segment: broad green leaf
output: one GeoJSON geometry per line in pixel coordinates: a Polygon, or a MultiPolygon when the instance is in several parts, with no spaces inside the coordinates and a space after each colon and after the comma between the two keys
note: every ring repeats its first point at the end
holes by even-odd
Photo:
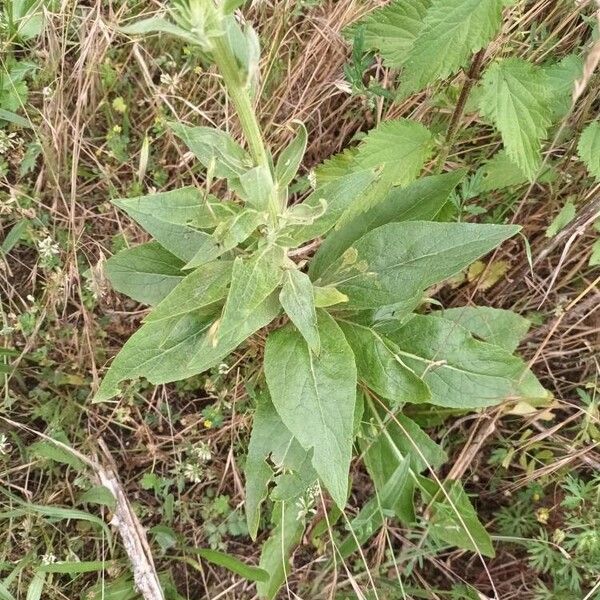
{"type": "Polygon", "coordinates": [[[219,322],[201,313],[188,313],[173,318],[144,324],[126,343],[115,358],[103,379],[99,389],[94,398],[94,402],[106,401],[120,393],[119,385],[122,381],[143,377],[155,385],[181,380],[200,373],[215,366],[247,338],[259,329],[267,325],[278,315],[280,308],[277,298],[273,295],[260,304],[246,319],[240,320],[228,328],[218,326],[219,322]]]}
{"type": "Polygon", "coordinates": [[[365,49],[372,50],[377,50],[382,57],[386,66],[396,68],[402,66],[406,55],[417,35],[423,27],[423,21],[427,10],[431,4],[430,0],[393,0],[387,6],[374,10],[356,24],[352,30],[360,26],[363,30],[365,49]]]}
{"type": "Polygon", "coordinates": [[[253,167],[253,161],[249,154],[226,132],[218,129],[207,127],[191,127],[175,122],[171,122],[168,127],[183,141],[204,167],[208,169],[218,178],[225,178],[234,182],[243,174],[253,167]]]}
{"type": "Polygon", "coordinates": [[[246,0],[224,0],[223,8],[223,12],[226,14],[234,12],[235,10],[239,8],[244,4],[246,0]]]}
{"type": "Polygon", "coordinates": [[[185,29],[174,24],[168,20],[160,17],[152,17],[118,28],[122,33],[130,35],[146,35],[152,33],[167,33],[175,36],[185,41],[194,45],[198,44],[198,38],[190,32],[185,29]]]}
{"type": "Polygon", "coordinates": [[[47,574],[39,569],[36,569],[30,582],[27,589],[26,600],[40,600],[42,596],[43,589],[46,582],[47,574]]]}
{"type": "Polygon", "coordinates": [[[209,330],[215,319],[202,314],[188,313],[168,319],[144,324],[126,343],[114,359],[102,382],[94,400],[96,402],[106,401],[120,393],[119,382],[145,376],[153,385],[183,379],[194,374],[188,366],[189,359],[203,338],[207,336],[209,330]]]}
{"type": "Polygon", "coordinates": [[[327,265],[337,258],[350,246],[357,240],[370,231],[385,224],[393,222],[420,220],[428,221],[436,218],[448,200],[449,195],[464,176],[464,171],[458,170],[451,173],[426,177],[420,179],[404,188],[395,188],[391,190],[386,198],[339,229],[331,231],[319,248],[310,264],[310,273],[313,278],[319,276],[327,265]]]}
{"type": "Polygon", "coordinates": [[[503,0],[432,0],[431,7],[427,10],[422,27],[419,28],[416,38],[404,56],[400,94],[404,96],[420,90],[439,79],[444,79],[467,65],[472,55],[487,45],[499,31],[502,19],[503,0]]]}
{"type": "Polygon", "coordinates": [[[169,192],[133,198],[112,200],[114,204],[123,210],[149,233],[167,250],[181,259],[186,261],[191,259],[201,247],[212,243],[212,238],[208,233],[198,230],[194,223],[202,214],[206,214],[204,198],[197,188],[185,188],[169,192]]]}
{"type": "Polygon", "coordinates": [[[369,170],[346,174],[320,186],[298,207],[303,206],[317,211],[325,205],[326,209],[320,218],[316,219],[313,223],[302,226],[291,227],[285,230],[284,234],[292,238],[293,242],[290,246],[299,246],[303,243],[325,234],[336,225],[344,212],[354,203],[359,203],[369,188],[376,179],[376,174],[369,170]]]}
{"type": "Polygon", "coordinates": [[[266,326],[279,315],[281,308],[276,293],[274,293],[257,306],[244,318],[230,319],[229,324],[219,323],[211,330],[210,334],[202,338],[194,352],[188,366],[192,374],[200,373],[214,366],[234,350],[244,341],[258,330],[266,326]]]}
{"type": "Polygon", "coordinates": [[[300,166],[306,150],[308,135],[305,127],[303,123],[298,123],[298,130],[292,142],[282,151],[277,160],[275,167],[275,175],[278,186],[282,189],[289,185],[295,177],[300,166]]]}
{"type": "Polygon", "coordinates": [[[467,330],[454,322],[434,316],[414,315],[405,325],[397,326],[387,323],[384,335],[396,343],[405,361],[428,385],[432,395],[430,403],[440,406],[467,409],[496,405],[505,400],[542,400],[548,398],[548,394],[522,360],[501,347],[475,339],[467,330]]]}
{"type": "Polygon", "coordinates": [[[273,195],[275,191],[274,184],[269,168],[265,166],[259,166],[245,172],[240,177],[240,181],[243,192],[243,197],[249,205],[258,211],[264,211],[268,210],[269,200],[273,195]]]}
{"type": "Polygon", "coordinates": [[[318,311],[318,328],[321,341],[321,352],[318,357],[310,351],[304,339],[296,329],[289,325],[270,334],[266,344],[264,365],[266,379],[274,405],[282,420],[294,436],[306,450],[313,449],[313,466],[339,508],[345,505],[348,486],[348,474],[352,451],[353,418],[356,395],[356,368],[352,351],[339,327],[327,313],[318,311]]]}
{"type": "Polygon", "coordinates": [[[567,201],[548,227],[545,233],[546,237],[551,238],[555,236],[571,222],[576,217],[576,207],[572,201],[567,201]]]}
{"type": "Polygon", "coordinates": [[[426,384],[408,367],[396,351],[393,344],[373,329],[349,322],[345,321],[338,323],[354,353],[359,378],[371,389],[379,395],[389,400],[395,407],[406,402],[416,403],[429,402],[430,394],[426,384]]]}
{"type": "Polygon", "coordinates": [[[324,272],[316,285],[332,285],[349,297],[348,308],[365,309],[401,303],[412,309],[427,287],[455,274],[519,231],[519,227],[462,223],[443,223],[415,221],[388,224],[372,230],[357,241],[324,272]]]}
{"type": "Polygon", "coordinates": [[[345,149],[341,152],[330,157],[315,167],[314,172],[314,176],[316,183],[316,187],[318,188],[347,175],[352,171],[352,166],[358,151],[358,147],[351,147],[345,149]]]}
{"type": "Polygon", "coordinates": [[[491,538],[479,520],[477,514],[459,481],[453,481],[445,484],[445,495],[438,484],[431,480],[421,477],[419,481],[419,486],[426,502],[430,503],[430,517],[427,523],[427,530],[433,537],[457,547],[469,550],[493,558],[495,554],[491,538]]]}
{"type": "Polygon", "coordinates": [[[105,266],[106,274],[115,290],[128,296],[141,303],[152,305],[158,304],[183,280],[184,274],[181,270],[185,264],[156,242],[149,242],[120,252],[106,261],[105,266]]]}
{"type": "Polygon", "coordinates": [[[578,153],[579,157],[585,164],[590,174],[598,180],[600,180],[600,120],[596,120],[588,125],[582,132],[578,145],[578,153]]]}
{"type": "Polygon", "coordinates": [[[269,582],[257,582],[257,591],[260,598],[267,600],[273,600],[286,578],[290,570],[290,558],[293,551],[301,540],[305,525],[304,518],[299,518],[298,509],[294,501],[276,503],[272,520],[275,526],[268,540],[263,544],[259,567],[269,573],[269,582]]]}
{"type": "MultiPolygon", "coordinates": [[[[246,481],[245,511],[250,536],[255,540],[259,526],[261,506],[268,494],[269,490],[268,486],[275,476],[274,469],[270,466],[269,461],[278,469],[284,469],[291,474],[298,472],[302,469],[306,458],[310,458],[309,454],[302,448],[282,422],[267,394],[263,393],[257,397],[257,404],[244,472],[246,481]]],[[[317,478],[313,470],[312,482],[317,478]]]]}
{"type": "Polygon", "coordinates": [[[527,333],[531,325],[530,321],[512,311],[482,306],[467,306],[458,308],[447,309],[441,312],[432,314],[457,323],[467,330],[478,339],[498,346],[509,352],[514,352],[527,333]]]}
{"type": "Polygon", "coordinates": [[[552,119],[552,108],[550,100],[550,92],[543,69],[520,58],[508,58],[494,62],[485,72],[482,82],[483,92],[479,100],[479,111],[493,123],[500,132],[509,157],[518,165],[530,180],[534,179],[541,163],[541,140],[545,138],[552,119]]]}
{"type": "Polygon", "coordinates": [[[285,250],[279,246],[270,243],[248,259],[237,257],[234,262],[231,279],[231,285],[224,308],[220,324],[216,334],[218,340],[221,327],[226,331],[235,328],[238,323],[243,323],[273,292],[280,285],[283,275],[282,267],[285,256],[285,250]]]}
{"type": "Polygon", "coordinates": [[[317,317],[313,285],[309,277],[294,267],[286,271],[284,277],[284,281],[279,298],[283,309],[305,339],[309,347],[314,353],[319,354],[320,350],[320,340],[317,325],[317,317]]]}
{"type": "Polygon", "coordinates": [[[233,261],[217,260],[201,266],[186,276],[144,319],[146,323],[158,321],[196,311],[203,308],[214,311],[213,305],[226,297],[231,278],[233,261]]]}
{"type": "Polygon", "coordinates": [[[249,209],[245,209],[238,214],[220,223],[213,233],[208,239],[194,254],[184,268],[191,269],[212,261],[235,248],[240,244],[248,239],[257,228],[266,221],[266,214],[249,209]]]}
{"type": "Polygon", "coordinates": [[[313,286],[315,301],[315,306],[318,308],[323,308],[337,305],[348,301],[348,297],[340,292],[334,287],[325,287],[313,286]]]}
{"type": "Polygon", "coordinates": [[[249,565],[235,557],[229,554],[220,551],[209,549],[200,549],[197,554],[205,560],[222,567],[250,581],[261,582],[267,582],[269,579],[269,573],[261,568],[249,565]]]}
{"type": "Polygon", "coordinates": [[[409,461],[401,458],[397,467],[380,491],[364,505],[358,514],[350,523],[352,534],[347,536],[336,549],[342,559],[346,558],[361,546],[365,544],[382,526],[386,517],[392,517],[396,515],[398,499],[404,497],[407,489],[412,489],[413,483],[409,480],[410,474],[409,461]]]}
{"type": "Polygon", "coordinates": [[[592,250],[589,261],[589,266],[596,266],[600,265],[600,237],[592,245],[592,250]]]}

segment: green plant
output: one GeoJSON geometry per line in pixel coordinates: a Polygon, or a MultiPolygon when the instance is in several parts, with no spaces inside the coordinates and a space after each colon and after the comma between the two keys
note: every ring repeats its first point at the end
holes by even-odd
{"type": "MultiPolygon", "coordinates": [[[[347,503],[353,446],[358,447],[378,493],[351,524],[353,534],[342,554],[355,550],[354,540],[367,541],[389,513],[409,524],[417,522],[414,497],[418,494],[427,508],[426,533],[439,543],[493,556],[493,545],[460,483],[422,475],[446,462],[446,453],[402,409],[417,404],[466,412],[505,402],[537,406],[549,396],[523,361],[513,354],[530,323],[512,312],[475,306],[424,313],[428,288],[460,272],[519,231],[518,226],[453,222],[452,192],[465,176],[461,170],[418,178],[436,149],[441,166],[455,135],[451,129],[441,145],[424,125],[404,118],[383,123],[366,135],[360,144],[316,168],[314,188],[304,201],[293,204],[288,190],[297,175],[307,144],[307,130],[298,122],[294,139],[275,159],[265,143],[252,101],[257,92],[260,50],[257,35],[248,24],[240,25],[233,15],[241,0],[191,0],[174,4],[168,19],[155,16],[122,29],[130,35],[166,32],[196,46],[216,65],[241,124],[247,149],[222,130],[170,122],[169,128],[195,155],[206,170],[206,188],[191,187],[113,202],[150,233],[154,241],[119,252],[105,266],[115,289],[153,308],[113,361],[94,399],[100,403],[120,394],[122,381],[143,377],[155,385],[181,380],[213,368],[260,329],[268,328],[264,354],[264,383],[258,397],[245,468],[247,527],[253,539],[258,535],[262,504],[269,499],[273,529],[263,548],[260,566],[270,577],[257,583],[260,596],[273,598],[286,577],[289,556],[300,540],[307,522],[327,491],[340,511],[347,503]],[[225,179],[229,190],[220,199],[209,193],[213,180],[225,179]]],[[[442,66],[418,57],[427,40],[413,52],[415,63],[428,68],[405,83],[406,93],[460,68],[470,53],[486,44],[495,29],[477,7],[473,19],[488,22],[483,32],[462,31],[467,43],[442,66]]],[[[492,105],[492,88],[521,73],[521,64],[506,63],[491,70],[483,101],[504,135],[510,116],[492,105]]],[[[536,169],[535,147],[526,139],[506,145],[528,176],[536,169]]],[[[499,18],[501,1],[482,4],[499,18]]],[[[435,37],[434,15],[423,21],[435,37]]],[[[464,12],[473,2],[453,0],[464,12]]],[[[522,135],[537,137],[545,125],[522,135]]]]}

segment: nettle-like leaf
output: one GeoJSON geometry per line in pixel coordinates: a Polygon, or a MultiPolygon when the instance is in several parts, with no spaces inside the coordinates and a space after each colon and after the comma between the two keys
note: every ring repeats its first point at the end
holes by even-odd
{"type": "Polygon", "coordinates": [[[486,70],[482,82],[483,92],[479,99],[479,111],[490,120],[501,133],[504,145],[510,158],[518,165],[530,180],[535,177],[541,163],[541,141],[546,137],[548,129],[552,122],[552,107],[550,91],[547,81],[547,77],[542,68],[518,58],[507,58],[494,63],[486,70]]]}
{"type": "Polygon", "coordinates": [[[445,78],[467,65],[472,54],[485,47],[499,31],[501,23],[503,0],[433,0],[425,16],[422,26],[402,61],[403,68],[400,92],[402,96],[418,91],[436,80],[445,78]]]}
{"type": "Polygon", "coordinates": [[[539,402],[548,398],[548,394],[522,360],[501,347],[475,339],[467,329],[452,321],[432,315],[414,315],[404,324],[386,323],[382,328],[383,334],[397,345],[399,354],[406,364],[426,382],[431,392],[431,404],[447,407],[469,409],[495,405],[507,400],[517,401],[526,400],[539,402]]]}
{"type": "Polygon", "coordinates": [[[388,223],[419,220],[434,221],[446,205],[450,194],[463,177],[465,172],[458,170],[451,173],[424,177],[403,188],[392,188],[384,199],[340,228],[333,230],[325,239],[311,261],[309,268],[311,277],[318,278],[327,265],[337,258],[357,240],[370,231],[388,223]]]}
{"type": "Polygon", "coordinates": [[[546,77],[546,82],[549,92],[550,101],[552,108],[552,115],[553,121],[557,121],[565,116],[568,112],[572,104],[572,95],[575,82],[582,76],[583,70],[583,60],[581,56],[572,54],[566,56],[559,62],[545,66],[544,70],[546,77]]]}
{"type": "Polygon", "coordinates": [[[305,340],[295,327],[289,325],[270,334],[266,342],[264,365],[266,379],[273,403],[284,424],[306,450],[313,450],[313,466],[337,505],[341,508],[346,504],[349,468],[352,450],[353,424],[357,376],[353,353],[340,328],[326,312],[318,311],[318,328],[322,349],[318,356],[311,352],[305,340]]]}
{"type": "Polygon", "coordinates": [[[155,242],[150,242],[129,249],[123,250],[107,260],[105,266],[106,274],[115,290],[126,295],[143,304],[154,305],[162,301],[184,278],[185,273],[181,271],[185,263],[155,242]]]}
{"type": "Polygon", "coordinates": [[[578,154],[580,158],[586,166],[590,174],[598,180],[600,180],[600,121],[598,120],[589,124],[582,132],[578,145],[578,154]]]}
{"type": "Polygon", "coordinates": [[[346,308],[361,309],[377,308],[391,304],[404,304],[412,310],[427,287],[455,274],[519,231],[519,227],[462,223],[443,223],[414,221],[388,224],[375,229],[356,241],[346,252],[327,268],[321,277],[316,281],[317,285],[327,284],[334,286],[350,298],[346,308]]]}
{"type": "Polygon", "coordinates": [[[424,26],[424,20],[427,10],[431,4],[431,0],[392,0],[391,3],[370,13],[353,27],[351,31],[361,26],[363,34],[363,41],[365,49],[379,51],[386,66],[394,68],[401,67],[409,50],[418,34],[424,26]]]}

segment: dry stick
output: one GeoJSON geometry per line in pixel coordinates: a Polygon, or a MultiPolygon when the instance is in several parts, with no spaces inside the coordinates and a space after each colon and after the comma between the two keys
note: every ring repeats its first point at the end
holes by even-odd
{"type": "Polygon", "coordinates": [[[113,517],[111,523],[118,531],[132,568],[135,586],[145,600],[165,600],[144,529],[133,510],[120,482],[117,472],[117,468],[102,438],[98,439],[98,444],[110,466],[105,468],[96,458],[90,458],[75,449],[32,428],[4,417],[0,416],[3,421],[16,428],[24,430],[49,442],[64,450],[77,458],[87,466],[93,470],[99,483],[108,489],[115,499],[115,505],[113,517]]]}

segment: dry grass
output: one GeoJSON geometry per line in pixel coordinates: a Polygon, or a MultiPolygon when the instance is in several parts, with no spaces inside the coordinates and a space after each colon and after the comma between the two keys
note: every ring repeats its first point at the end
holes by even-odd
{"type": "MultiPolygon", "coordinates": [[[[125,488],[147,527],[160,522],[162,505],[152,492],[140,488],[140,476],[150,471],[169,478],[190,444],[205,440],[213,450],[210,472],[202,482],[174,491],[174,527],[188,546],[206,546],[206,491],[228,495],[238,513],[243,499],[243,480],[235,457],[246,442],[250,423],[244,409],[247,398],[244,384],[261,343],[240,353],[228,374],[206,390],[204,377],[188,386],[137,389],[114,405],[89,405],[87,395],[98,383],[106,359],[114,354],[142,317],[141,308],[111,292],[102,277],[101,261],[112,253],[115,235],[134,243],[145,238],[139,230],[107,203],[109,199],[127,193],[133,186],[158,187],[155,172],[162,171],[164,189],[200,182],[189,155],[160,125],[166,118],[225,127],[237,136],[237,124],[214,71],[194,72],[180,56],[178,46],[164,39],[142,44],[118,34],[114,26],[128,16],[127,6],[96,1],[85,4],[62,0],[32,53],[44,68],[43,87],[32,89],[27,109],[43,152],[34,174],[26,182],[17,176],[22,150],[9,157],[10,172],[0,183],[8,221],[25,216],[46,221],[37,230],[62,241],[61,268],[49,271],[40,266],[35,248],[18,246],[1,265],[0,287],[5,321],[15,323],[12,314],[32,313],[34,325],[19,338],[18,374],[4,392],[5,409],[13,420],[48,433],[62,432],[81,452],[95,454],[99,437],[108,444],[125,488]],[[105,137],[120,117],[110,107],[115,96],[125,97],[129,160],[114,159],[105,137]],[[205,429],[202,409],[216,402],[226,418],[221,428],[205,429]],[[151,140],[151,165],[142,155],[144,137],[151,140]],[[91,266],[91,280],[82,275],[91,266]]],[[[599,420],[581,402],[575,390],[586,385],[600,389],[600,274],[587,266],[594,233],[590,225],[599,211],[600,186],[591,187],[580,164],[574,158],[574,135],[556,138],[545,150],[561,175],[555,182],[490,197],[488,211],[505,205],[512,221],[522,223],[531,247],[532,271],[523,241],[506,244],[497,257],[510,262],[507,278],[483,292],[476,281],[440,290],[439,297],[447,306],[477,303],[541,314],[545,323],[533,329],[522,348],[537,375],[555,393],[556,407],[550,427],[538,419],[507,418],[500,408],[455,423],[451,430],[458,440],[450,475],[466,477],[485,502],[558,470],[597,469],[600,461],[597,443],[580,444],[573,438],[584,419],[599,420]],[[500,442],[514,444],[517,454],[543,442],[553,448],[556,460],[529,471],[515,464],[494,493],[487,484],[498,475],[487,463],[490,449],[500,442]],[[582,216],[554,239],[547,239],[544,231],[567,197],[574,199],[582,216]],[[523,440],[521,433],[529,428],[535,433],[523,440]]],[[[264,92],[257,106],[271,147],[283,148],[295,119],[306,123],[311,137],[304,170],[344,148],[354,135],[385,119],[408,116],[429,124],[440,116],[429,101],[435,90],[390,106],[379,99],[370,102],[348,93],[342,70],[350,52],[341,30],[383,1],[325,0],[297,15],[295,0],[257,1],[246,14],[267,41],[262,67],[264,92]]],[[[589,26],[580,16],[592,14],[588,4],[537,0],[510,8],[502,35],[485,53],[486,63],[511,50],[537,61],[566,54],[590,39],[589,26]],[[532,27],[541,23],[546,31],[541,42],[532,27]]],[[[78,506],[77,471],[51,466],[36,457],[23,464],[21,451],[37,438],[7,426],[15,457],[0,464],[0,484],[28,502],[40,505],[78,506]]],[[[414,563],[416,543],[410,532],[389,524],[363,551],[370,568],[353,575],[341,568],[337,577],[325,577],[306,599],[367,587],[365,579],[382,564],[392,573],[414,563]],[[385,547],[391,543],[403,550],[398,562],[390,562],[385,547]]],[[[34,538],[49,529],[46,539],[30,539],[11,520],[2,560],[13,561],[51,547],[76,547],[84,560],[122,556],[111,542],[73,526],[55,527],[32,517],[28,526],[34,538]]],[[[159,570],[172,565],[181,595],[191,598],[251,598],[253,586],[195,562],[186,564],[157,558],[159,570]]],[[[414,577],[428,590],[465,578],[484,589],[491,587],[480,563],[455,552],[440,559],[428,555],[414,577]]],[[[499,141],[475,114],[465,114],[446,167],[460,167],[476,145],[483,159],[495,153],[499,141]],[[478,124],[479,138],[467,139],[459,133],[469,124],[478,124]]],[[[501,598],[530,597],[530,582],[518,556],[502,555],[488,567],[501,598]]],[[[297,553],[289,590],[314,581],[322,570],[322,558],[308,542],[297,553]]],[[[564,121],[565,130],[576,133],[598,112],[596,75],[564,121]]],[[[88,580],[77,578],[71,583],[56,578],[47,588],[47,598],[73,598],[88,580]]],[[[229,539],[230,552],[251,559],[257,555],[246,540],[229,539]]],[[[386,87],[393,86],[392,75],[376,62],[370,74],[386,87]]],[[[369,489],[359,489],[363,478],[358,470],[352,506],[359,506],[369,489]]],[[[161,10],[161,4],[153,1],[145,10],[161,10]]],[[[108,576],[127,571],[121,563],[108,576]]]]}

